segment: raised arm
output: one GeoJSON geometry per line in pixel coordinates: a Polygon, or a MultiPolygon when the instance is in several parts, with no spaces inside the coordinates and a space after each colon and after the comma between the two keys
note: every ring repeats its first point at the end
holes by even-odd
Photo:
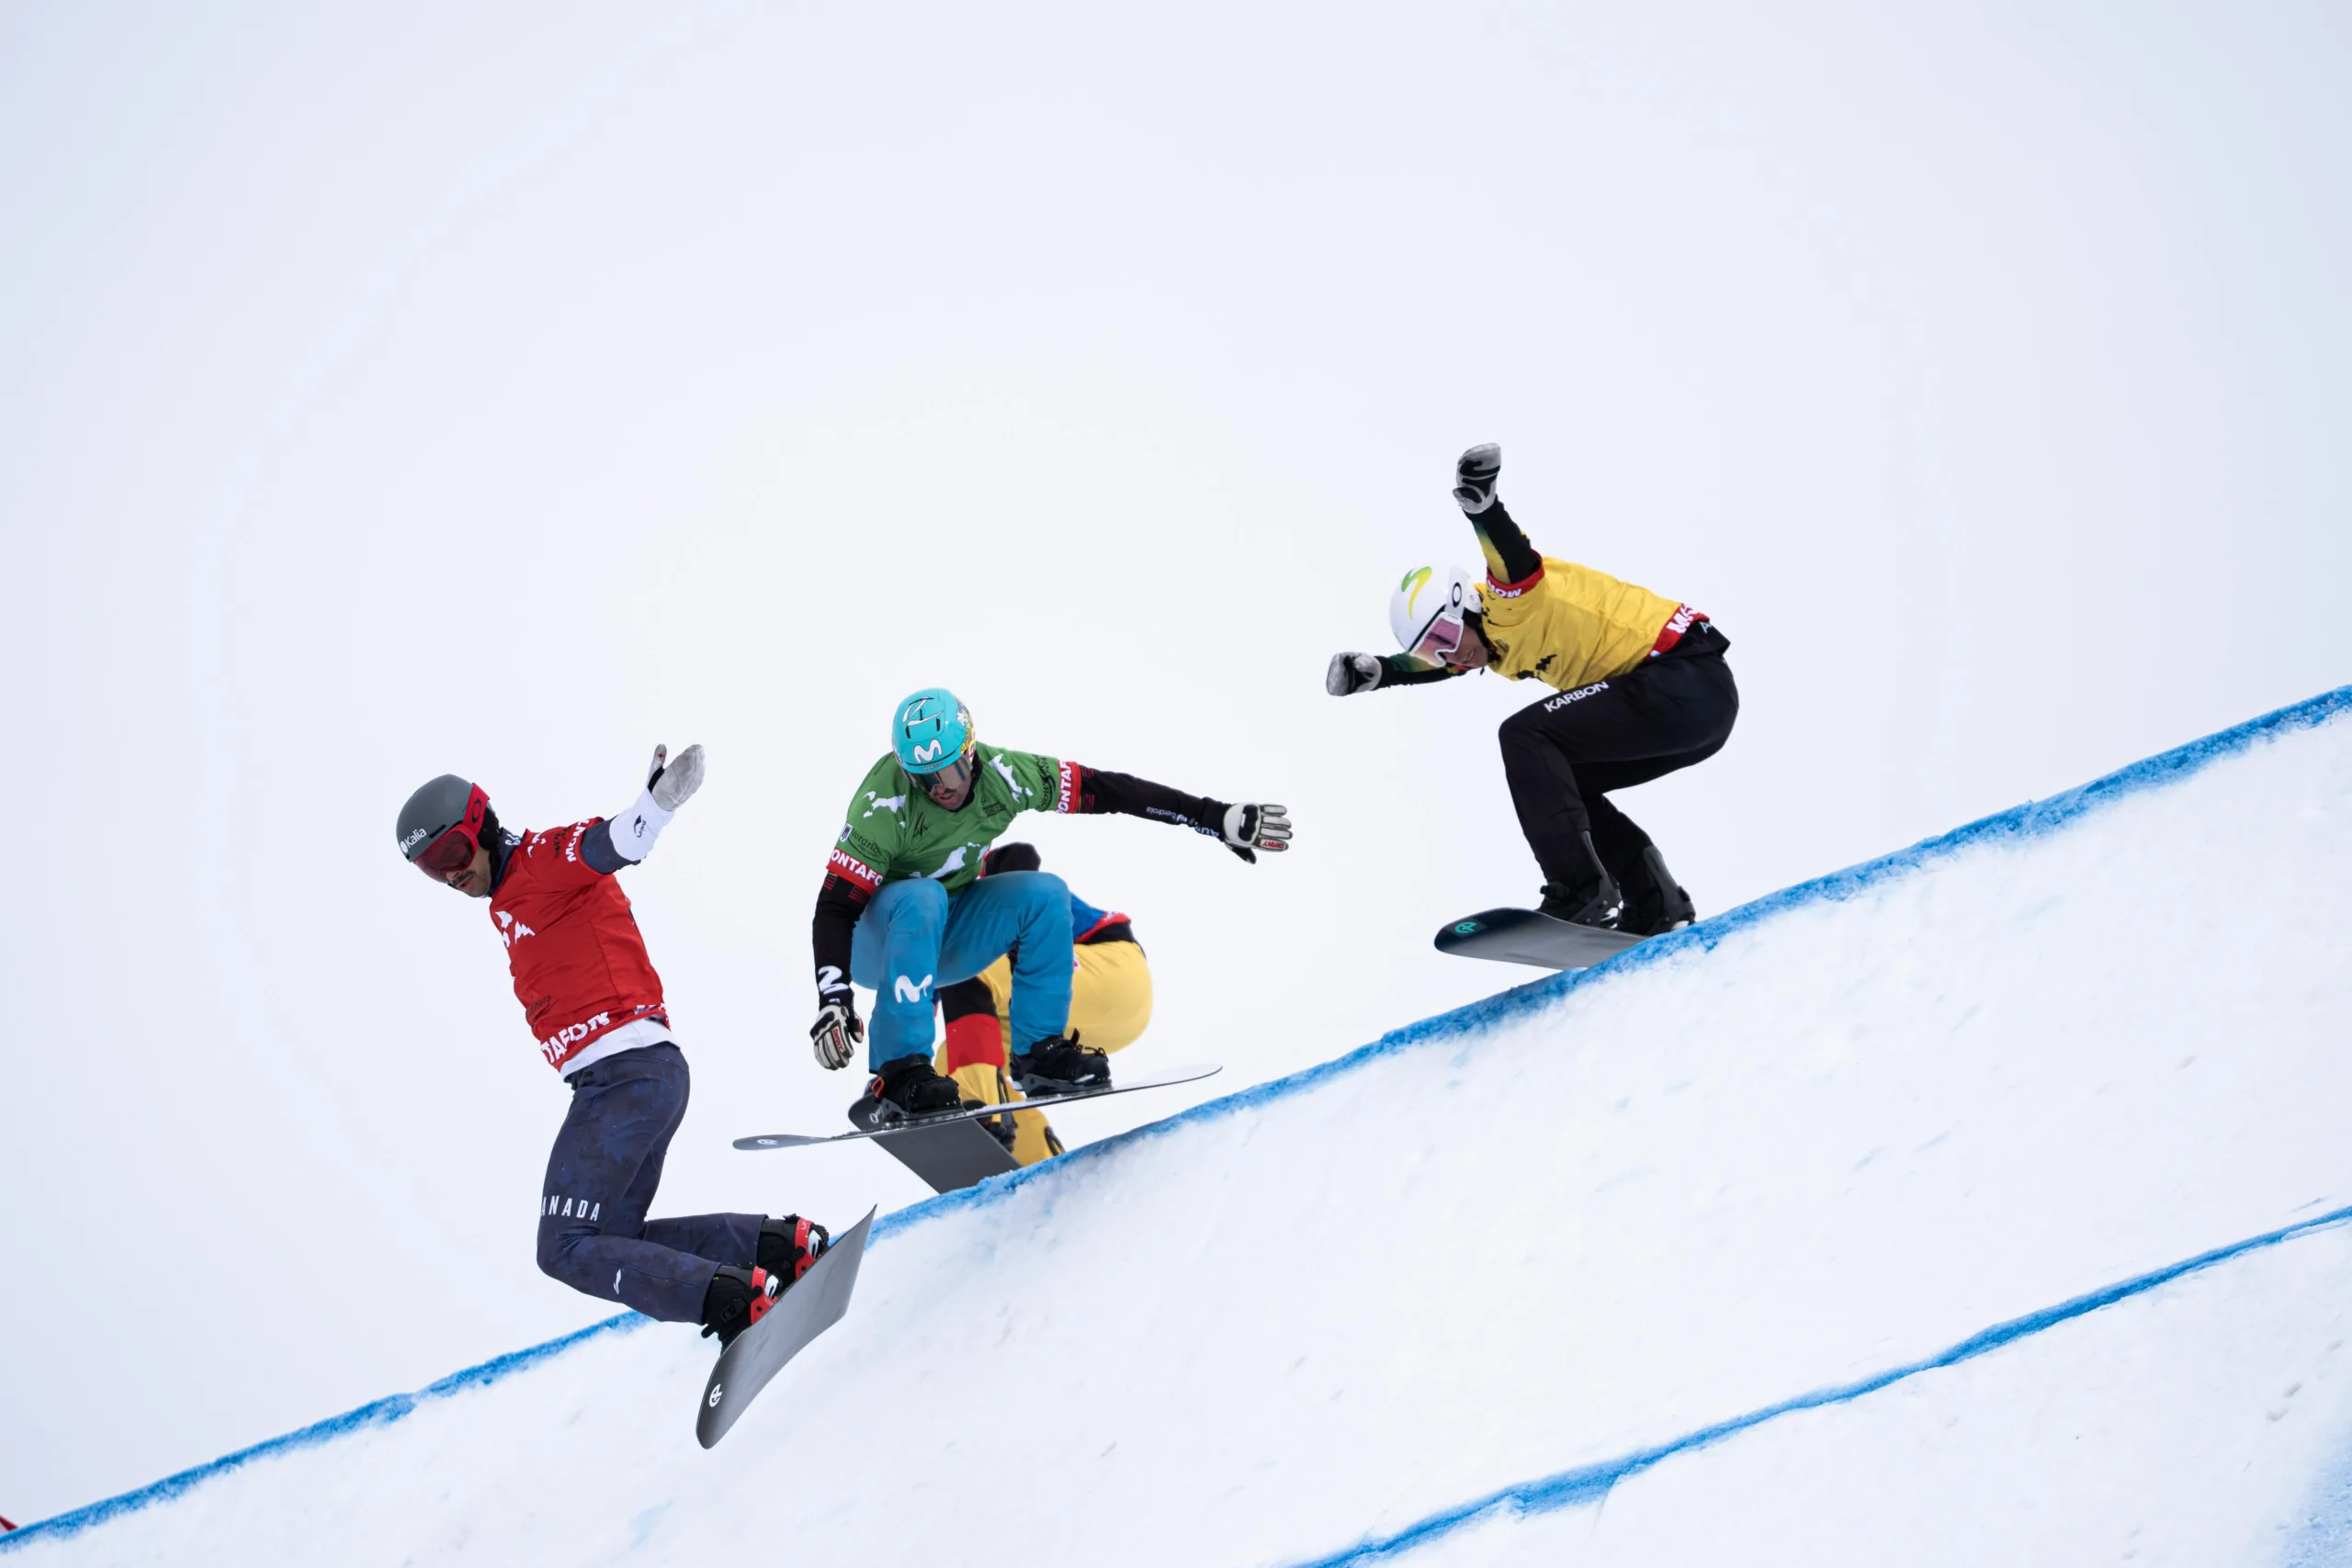
{"type": "Polygon", "coordinates": [[[1485,444],[1467,449],[1458,460],[1454,497],[1470,521],[1482,551],[1492,588],[1508,595],[1525,592],[1543,577],[1543,558],[1510,517],[1497,492],[1500,464],[1499,445],[1485,444]]]}
{"type": "Polygon", "coordinates": [[[643,861],[678,807],[698,789],[704,776],[704,752],[698,743],[686,748],[673,763],[667,758],[666,746],[656,746],[645,789],[628,810],[592,825],[582,837],[581,856],[591,869],[607,875],[643,861]]]}

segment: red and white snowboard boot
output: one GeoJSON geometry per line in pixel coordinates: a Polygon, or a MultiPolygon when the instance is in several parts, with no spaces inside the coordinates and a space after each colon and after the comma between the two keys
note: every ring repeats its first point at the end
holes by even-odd
{"type": "MultiPolygon", "coordinates": [[[[782,1275],[760,1267],[745,1269],[722,1265],[718,1268],[707,1292],[701,1316],[703,1337],[717,1336],[723,1349],[768,1311],[787,1281],[782,1275]]],[[[767,1238],[763,1235],[763,1250],[767,1238]]]]}
{"type": "Polygon", "coordinates": [[[786,1286],[798,1280],[829,1247],[830,1235],[825,1226],[796,1214],[764,1220],[758,1241],[757,1268],[782,1278],[786,1286]]]}

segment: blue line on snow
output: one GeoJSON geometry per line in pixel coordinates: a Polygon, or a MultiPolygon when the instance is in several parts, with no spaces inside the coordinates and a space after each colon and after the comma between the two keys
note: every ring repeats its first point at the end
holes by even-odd
{"type": "Polygon", "coordinates": [[[1035,1180],[1059,1179],[1091,1159],[1108,1157],[1135,1141],[1168,1136],[1182,1127],[1224,1118],[1315,1089],[1382,1058],[1432,1043],[1487,1031],[1548,1008],[1573,991],[1689,953],[1710,952],[1726,938],[1804,906],[1847,900],[1983,843],[2009,842],[2049,836],[2133,795],[2183,782],[2208,766],[2286,734],[2324,726],[2352,710],[2352,685],[2346,685],[2155,756],[2046,800],[2027,803],[1874,860],[1773,893],[1673,933],[1650,939],[1596,967],[1548,976],[1406,1027],[1340,1056],[1073,1151],[1069,1155],[899,1210],[878,1221],[874,1238],[968,1208],[991,1205],[1035,1180]]]}
{"type": "Polygon", "coordinates": [[[1616,1483],[1677,1454],[1691,1451],[1790,1414],[1848,1403],[1913,1377],[1973,1359],[2021,1339],[2249,1253],[2352,1220],[2352,1205],[2220,1247],[1982,1331],[1933,1355],[1860,1380],[1784,1400],[1623,1456],[1519,1483],[1438,1513],[1389,1535],[1365,1540],[1336,1554],[1299,1564],[1295,1568],[1341,1568],[1414,1550],[1500,1509],[1516,1518],[1600,1502],[1616,1483]]]}
{"type": "Polygon", "coordinates": [[[119,1495],[23,1527],[13,1534],[0,1535],[0,1555],[34,1539],[73,1535],[120,1515],[173,1499],[204,1482],[266,1456],[313,1446],[364,1428],[395,1423],[426,1402],[487,1385],[550,1359],[587,1340],[611,1333],[630,1331],[654,1321],[632,1313],[615,1316],[572,1333],[454,1373],[415,1393],[392,1395],[313,1425],[237,1451],[119,1495]]]}
{"type": "MultiPolygon", "coordinates": [[[[1496,1027],[1548,1007],[1574,990],[1688,952],[1709,952],[1726,937],[1804,905],[1846,899],[1979,843],[2045,837],[2132,795],[2183,782],[2207,766],[2291,732],[2318,728],[2352,710],[2352,686],[2348,684],[2143,761],[2048,800],[2028,803],[1875,860],[1782,890],[1666,936],[1650,939],[1599,967],[1548,977],[1408,1026],[1341,1056],[963,1190],[929,1199],[879,1218],[868,1248],[900,1230],[967,1209],[995,1204],[1034,1180],[1065,1179],[1069,1171],[1136,1143],[1305,1093],[1404,1050],[1496,1027]]],[[[0,1554],[34,1539],[78,1532],[114,1517],[177,1496],[203,1481],[270,1454],[319,1443],[350,1431],[400,1420],[425,1401],[497,1381],[599,1335],[638,1327],[651,1320],[626,1313],[567,1336],[456,1373],[415,1393],[394,1395],[116,1496],[0,1535],[0,1554]]],[[[2335,1214],[2309,1224],[2334,1223],[2335,1214]]]]}

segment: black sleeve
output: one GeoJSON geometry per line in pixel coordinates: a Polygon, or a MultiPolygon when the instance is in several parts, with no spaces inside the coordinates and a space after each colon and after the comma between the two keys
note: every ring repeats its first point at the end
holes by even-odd
{"type": "Polygon", "coordinates": [[[820,1007],[834,1002],[854,1007],[850,974],[854,930],[869,895],[847,879],[829,872],[818,895],[812,923],[812,943],[816,978],[820,1007]]]}
{"type": "Polygon", "coordinates": [[[1469,671],[1442,665],[1426,665],[1406,654],[1400,653],[1382,657],[1383,670],[1375,691],[1396,686],[1412,685],[1455,678],[1469,671]]]}
{"type": "Polygon", "coordinates": [[[1118,813],[1167,822],[1221,839],[1227,803],[1193,795],[1130,775],[1077,766],[1078,784],[1073,810],[1080,814],[1118,813]]]}
{"type": "Polygon", "coordinates": [[[606,875],[614,874],[620,869],[639,863],[622,857],[614,847],[607,820],[600,819],[589,828],[582,837],[581,852],[583,862],[593,870],[606,875]]]}
{"type": "Polygon", "coordinates": [[[1471,516],[1470,521],[1478,538],[1490,574],[1496,583],[1508,588],[1529,584],[1543,574],[1542,558],[1498,498],[1482,513],[1471,516]]]}

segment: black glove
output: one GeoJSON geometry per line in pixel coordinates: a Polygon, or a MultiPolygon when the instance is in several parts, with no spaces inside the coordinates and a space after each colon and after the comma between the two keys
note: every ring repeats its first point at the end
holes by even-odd
{"type": "Polygon", "coordinates": [[[981,874],[985,876],[1009,872],[1041,870],[1041,855],[1034,845],[1018,841],[997,846],[985,853],[981,861],[981,874]]]}

